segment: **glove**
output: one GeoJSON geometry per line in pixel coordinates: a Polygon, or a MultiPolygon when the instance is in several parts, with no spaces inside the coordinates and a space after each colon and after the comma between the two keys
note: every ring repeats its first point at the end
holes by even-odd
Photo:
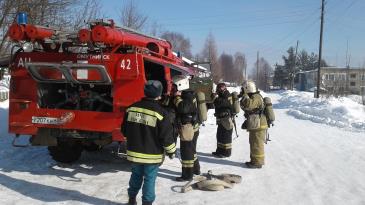
{"type": "Polygon", "coordinates": [[[241,93],[243,94],[247,94],[247,89],[244,87],[241,88],[241,93]]]}
{"type": "Polygon", "coordinates": [[[168,154],[168,156],[171,160],[175,158],[175,153],[171,153],[173,154],[168,154]]]}
{"type": "Polygon", "coordinates": [[[217,97],[217,93],[212,93],[211,96],[212,100],[213,99],[217,97]]]}

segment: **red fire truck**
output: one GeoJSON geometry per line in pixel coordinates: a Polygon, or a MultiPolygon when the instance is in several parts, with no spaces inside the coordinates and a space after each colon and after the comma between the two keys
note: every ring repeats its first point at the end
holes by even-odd
{"type": "Polygon", "coordinates": [[[31,145],[47,146],[53,159],[60,162],[72,162],[78,159],[84,149],[89,150],[95,149],[115,141],[124,141],[120,128],[126,107],[144,97],[143,89],[144,83],[148,80],[160,80],[164,87],[164,94],[169,94],[172,84],[172,77],[176,75],[195,75],[194,70],[184,66],[181,58],[172,54],[172,44],[165,40],[145,35],[126,28],[115,26],[112,20],[104,21],[100,20],[90,23],[90,28],[80,30],[76,32],[66,32],[46,27],[21,23],[14,23],[9,27],[8,35],[13,42],[10,70],[11,74],[9,110],[9,132],[15,134],[13,145],[17,146],[17,137],[24,135],[31,135],[30,141],[31,145]]]}

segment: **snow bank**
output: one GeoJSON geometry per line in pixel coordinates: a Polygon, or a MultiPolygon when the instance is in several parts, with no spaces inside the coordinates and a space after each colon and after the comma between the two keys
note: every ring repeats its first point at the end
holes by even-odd
{"type": "MultiPolygon", "coordinates": [[[[222,159],[213,157],[210,153],[216,149],[216,133],[217,127],[214,115],[214,110],[209,110],[208,114],[209,118],[201,128],[197,146],[198,156],[203,174],[212,169],[214,174],[229,173],[241,175],[244,181],[230,189],[217,192],[208,192],[197,190],[182,194],[178,192],[186,182],[175,182],[174,178],[181,175],[181,164],[179,159],[166,159],[160,169],[156,183],[156,205],[238,205],[243,204],[252,205],[281,204],[285,205],[328,204],[334,205],[351,204],[365,204],[365,183],[360,180],[365,178],[365,143],[362,133],[316,123],[306,120],[296,119],[288,115],[287,111],[306,105],[310,105],[313,98],[311,94],[291,92],[276,92],[262,95],[272,97],[274,103],[277,120],[275,126],[269,129],[271,141],[265,146],[265,166],[261,169],[247,169],[243,162],[250,160],[250,153],[248,132],[238,128],[238,138],[234,137],[232,144],[232,157],[222,159]]],[[[127,192],[130,175],[130,163],[123,159],[118,159],[114,154],[118,147],[111,145],[98,152],[84,152],[79,161],[70,165],[57,163],[50,158],[46,147],[32,147],[22,148],[12,147],[11,142],[13,134],[8,134],[8,101],[0,102],[0,204],[27,205],[61,204],[66,205],[116,205],[125,204],[128,200],[127,192]]],[[[236,119],[238,126],[242,125],[244,118],[241,110],[236,119]]],[[[324,106],[323,98],[318,103],[312,102],[313,106],[317,107],[324,106]]],[[[141,192],[136,199],[141,205],[141,192]]]]}
{"type": "Polygon", "coordinates": [[[290,91],[286,91],[281,93],[281,99],[279,99],[279,103],[276,108],[287,108],[289,109],[287,113],[299,119],[310,120],[317,123],[321,123],[342,128],[346,128],[355,129],[365,130],[365,106],[359,103],[352,97],[351,98],[347,97],[334,98],[334,97],[325,98],[321,98],[317,99],[313,97],[313,93],[307,92],[290,91]]]}

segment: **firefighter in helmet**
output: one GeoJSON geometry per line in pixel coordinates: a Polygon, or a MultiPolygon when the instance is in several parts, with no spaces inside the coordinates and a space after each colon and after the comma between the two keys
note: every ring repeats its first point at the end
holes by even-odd
{"type": "Polygon", "coordinates": [[[164,159],[164,152],[168,155],[170,159],[173,159],[176,150],[176,146],[172,134],[172,127],[169,121],[167,112],[158,102],[162,93],[163,88],[161,82],[154,80],[148,80],[144,87],[145,97],[140,101],[133,104],[127,108],[125,116],[121,130],[127,141],[127,160],[132,161],[132,172],[129,184],[128,192],[129,200],[128,204],[135,205],[136,203],[136,197],[143,183],[142,194],[142,205],[151,205],[155,199],[155,183],[160,165],[164,159]]]}
{"type": "Polygon", "coordinates": [[[261,168],[264,164],[264,148],[265,136],[268,126],[265,114],[263,113],[264,105],[263,99],[256,87],[255,83],[251,81],[247,81],[242,87],[241,92],[242,98],[240,102],[240,105],[245,114],[246,120],[242,126],[243,129],[247,129],[249,133],[250,153],[250,161],[245,163],[248,168],[261,168]]]}
{"type": "Polygon", "coordinates": [[[197,156],[196,151],[197,141],[199,134],[199,127],[198,112],[196,96],[194,91],[189,88],[189,83],[188,79],[175,78],[174,82],[177,86],[177,91],[175,94],[174,102],[176,109],[176,118],[177,124],[180,140],[180,148],[182,168],[182,172],[181,176],[176,178],[177,181],[188,181],[193,179],[194,174],[200,175],[200,165],[197,156]]]}
{"type": "Polygon", "coordinates": [[[236,115],[234,113],[232,97],[229,91],[228,91],[225,83],[219,83],[216,89],[216,93],[214,93],[214,99],[215,115],[218,125],[216,137],[217,139],[217,146],[216,151],[212,153],[215,157],[221,158],[226,157],[231,157],[232,145],[232,140],[233,126],[232,116],[236,115]]]}

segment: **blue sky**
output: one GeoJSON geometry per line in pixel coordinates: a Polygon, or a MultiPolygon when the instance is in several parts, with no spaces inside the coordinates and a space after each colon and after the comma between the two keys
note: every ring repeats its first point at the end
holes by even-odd
{"type": "MultiPolygon", "coordinates": [[[[190,0],[134,0],[140,12],[148,16],[149,22],[157,22],[164,30],[180,32],[191,41],[193,54],[200,52],[208,34],[212,31],[218,46],[219,53],[223,52],[233,54],[238,51],[244,53],[248,60],[248,68],[255,62],[257,51],[260,51],[260,56],[268,60],[270,64],[282,63],[281,57],[290,46],[294,46],[299,39],[299,50],[304,49],[310,52],[318,53],[320,18],[320,8],[321,0],[190,0]]],[[[323,56],[331,65],[344,66],[346,61],[347,42],[351,66],[358,67],[365,64],[365,0],[326,0],[325,28],[324,33],[323,56]]],[[[103,0],[102,9],[107,17],[119,20],[119,11],[124,1],[120,0],[103,0]]]]}

